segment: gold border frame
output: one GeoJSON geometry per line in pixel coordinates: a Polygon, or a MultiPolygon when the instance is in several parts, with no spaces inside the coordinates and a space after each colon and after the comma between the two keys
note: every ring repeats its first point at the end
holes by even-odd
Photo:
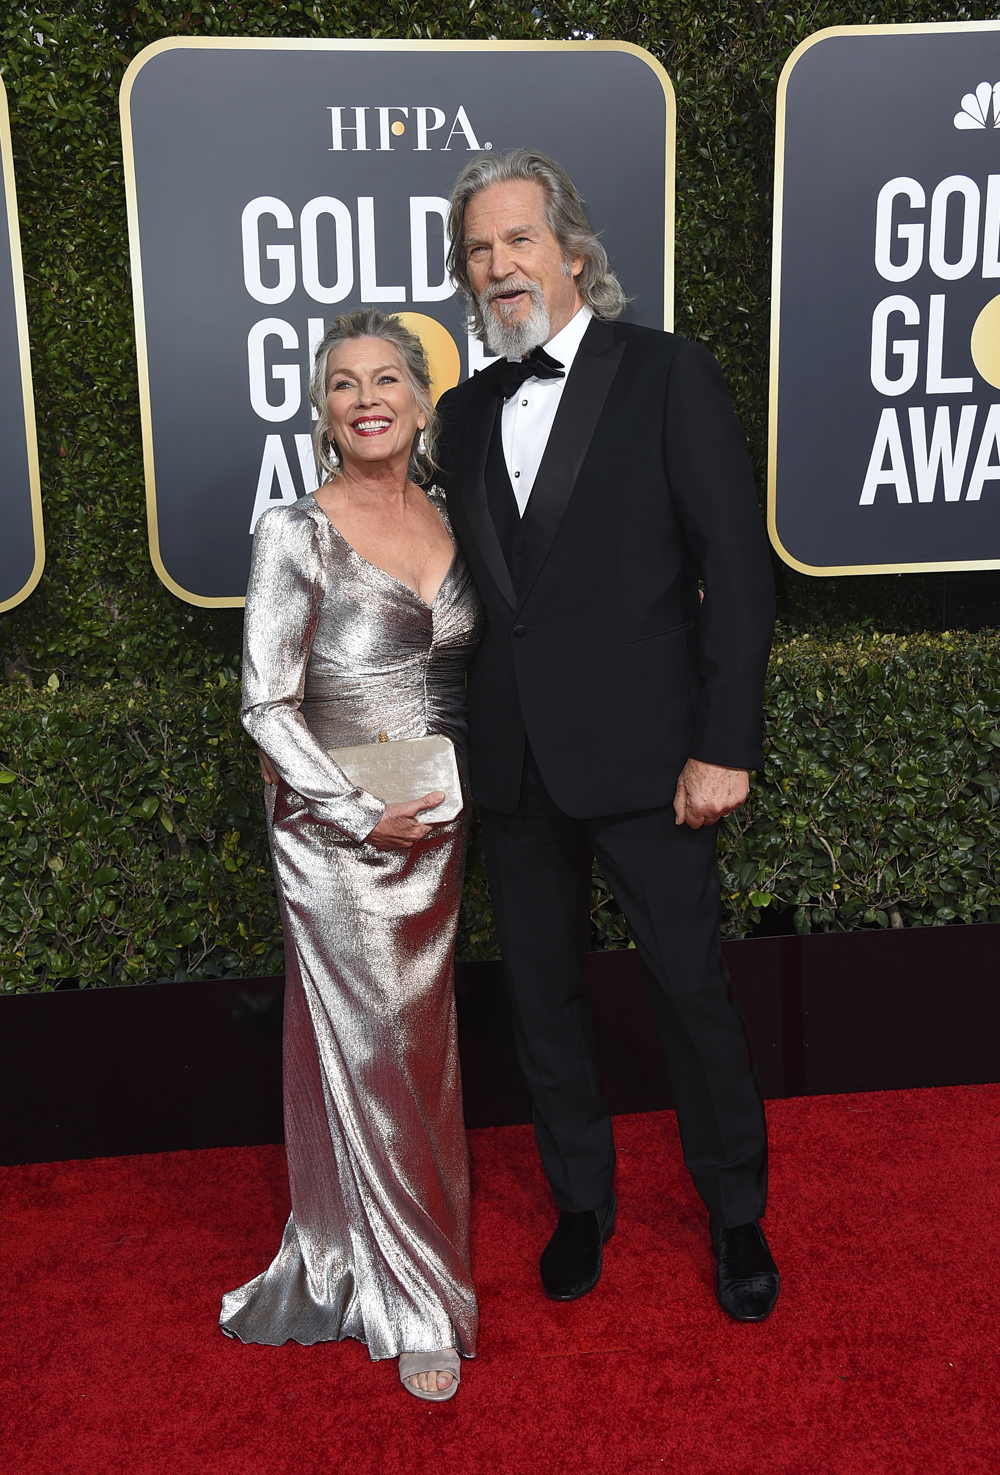
{"type": "Polygon", "coordinates": [[[0,145],[3,151],[3,178],[6,195],[7,219],[21,378],[33,537],[35,557],[31,573],[18,593],[5,601],[0,601],[0,613],[10,610],[25,600],[39,583],[44,567],[45,553],[42,503],[26,306],[9,115],[5,85],[0,77],[0,145]]]}
{"type": "Polygon", "coordinates": [[[163,584],[178,597],[201,608],[243,607],[245,597],[216,598],[196,595],[182,588],[166,571],[159,552],[152,432],[137,199],[130,108],[132,88],[141,69],[153,58],[167,50],[192,49],[390,51],[617,51],[634,55],[654,72],[661,84],[666,102],[664,253],[664,329],[673,328],[676,137],[676,101],[670,78],[658,61],[642,47],[622,41],[448,41],[387,39],[181,38],[158,40],[137,54],[124,75],[120,91],[120,105],[141,414],[149,550],[154,569],[163,584]]]}
{"type": "Polygon", "coordinates": [[[769,393],[768,469],[767,480],[767,528],[772,545],[786,564],[802,573],[816,577],[886,573],[935,572],[1000,568],[1000,559],[951,562],[904,563],[837,566],[811,566],[799,561],[784,548],[777,533],[776,514],[777,405],[781,275],[781,239],[783,203],[786,93],[792,71],[805,52],[828,38],[843,36],[942,34],[1000,31],[1000,20],[983,21],[829,27],[819,31],[798,45],[786,62],[779,79],[776,104],[769,393]]]}

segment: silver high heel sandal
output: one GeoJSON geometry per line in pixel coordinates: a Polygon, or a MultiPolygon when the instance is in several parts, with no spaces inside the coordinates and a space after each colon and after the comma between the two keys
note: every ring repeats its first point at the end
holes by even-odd
{"type": "Polygon", "coordinates": [[[399,1356],[399,1377],[406,1391],[423,1400],[440,1402],[447,1401],[455,1395],[460,1381],[461,1359],[453,1349],[428,1352],[404,1353],[399,1356]],[[420,1374],[441,1372],[452,1376],[452,1383],[445,1390],[424,1391],[411,1385],[407,1380],[420,1374]]]}

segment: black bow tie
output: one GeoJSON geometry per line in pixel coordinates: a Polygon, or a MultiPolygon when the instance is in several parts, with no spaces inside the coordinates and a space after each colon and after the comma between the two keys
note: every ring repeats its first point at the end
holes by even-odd
{"type": "Polygon", "coordinates": [[[565,377],[565,367],[539,347],[533,350],[527,358],[519,360],[508,360],[503,364],[498,377],[498,388],[504,400],[510,399],[527,379],[533,377],[541,379],[556,379],[565,377]]]}

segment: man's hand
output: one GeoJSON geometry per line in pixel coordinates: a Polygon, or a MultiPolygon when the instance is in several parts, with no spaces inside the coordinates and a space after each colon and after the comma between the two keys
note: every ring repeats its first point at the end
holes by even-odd
{"type": "Polygon", "coordinates": [[[742,805],[749,793],[749,775],[747,770],[730,768],[706,763],[696,759],[688,759],[679,777],[673,804],[677,825],[687,824],[694,829],[713,824],[742,805]]]}
{"type": "Polygon", "coordinates": [[[409,851],[415,842],[424,839],[434,826],[419,822],[415,816],[419,812],[437,807],[445,798],[443,791],[434,791],[417,800],[400,803],[387,804],[382,817],[379,822],[366,838],[368,842],[381,849],[401,851],[409,851]]]}
{"type": "Polygon", "coordinates": [[[279,775],[267,755],[260,749],[258,749],[258,756],[260,769],[265,785],[276,785],[279,781],[279,775]]]}

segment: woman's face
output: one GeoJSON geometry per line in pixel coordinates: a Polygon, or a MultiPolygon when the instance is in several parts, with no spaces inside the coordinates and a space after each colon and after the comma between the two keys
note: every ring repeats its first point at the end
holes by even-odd
{"type": "Polygon", "coordinates": [[[334,345],[327,358],[327,400],[331,434],[345,463],[370,463],[399,458],[408,463],[415,435],[427,425],[395,344],[380,338],[357,338],[334,345]]]}

